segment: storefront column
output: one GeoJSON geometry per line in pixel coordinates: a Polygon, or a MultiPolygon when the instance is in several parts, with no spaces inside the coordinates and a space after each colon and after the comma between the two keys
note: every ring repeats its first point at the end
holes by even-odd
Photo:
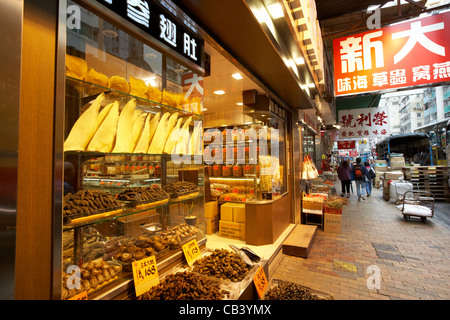
{"type": "Polygon", "coordinates": [[[53,183],[53,145],[54,127],[56,38],[58,10],[58,1],[54,0],[48,1],[24,0],[21,87],[19,133],[17,208],[16,262],[15,273],[15,299],[21,299],[44,300],[51,299],[52,285],[52,243],[53,235],[52,231],[53,183]]]}

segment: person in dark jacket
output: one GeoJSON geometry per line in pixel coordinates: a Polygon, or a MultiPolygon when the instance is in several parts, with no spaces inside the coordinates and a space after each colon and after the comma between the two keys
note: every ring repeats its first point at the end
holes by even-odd
{"type": "Polygon", "coordinates": [[[356,185],[358,200],[359,202],[361,199],[365,200],[361,193],[361,188],[365,188],[365,184],[368,177],[368,172],[364,165],[361,164],[361,158],[358,157],[356,160],[356,165],[353,167],[352,172],[353,172],[354,178],[356,185]]]}
{"type": "Polygon", "coordinates": [[[367,197],[370,197],[372,190],[374,176],[376,175],[374,169],[371,167],[369,162],[367,160],[364,164],[368,172],[367,176],[366,185],[366,191],[367,197]]]}
{"type": "Polygon", "coordinates": [[[342,192],[341,193],[341,197],[345,196],[350,197],[350,193],[351,175],[351,170],[347,160],[343,160],[337,171],[338,175],[339,180],[340,178],[341,184],[341,188],[342,192]]]}

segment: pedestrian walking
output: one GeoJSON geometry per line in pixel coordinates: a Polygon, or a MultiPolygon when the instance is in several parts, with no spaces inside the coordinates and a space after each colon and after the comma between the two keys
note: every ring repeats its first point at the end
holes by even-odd
{"type": "Polygon", "coordinates": [[[365,188],[366,180],[366,178],[368,174],[367,170],[365,166],[361,164],[361,158],[358,157],[356,160],[356,163],[352,171],[354,176],[357,192],[358,201],[362,200],[361,199],[365,200],[361,193],[362,188],[365,188]]]}
{"type": "Polygon", "coordinates": [[[367,176],[366,177],[366,181],[365,185],[366,189],[366,194],[369,198],[372,192],[373,180],[376,176],[376,174],[374,170],[371,166],[369,162],[366,161],[364,164],[368,172],[367,176]]]}
{"type": "Polygon", "coordinates": [[[351,170],[349,164],[347,160],[343,160],[341,164],[338,169],[338,178],[340,179],[341,183],[341,197],[345,196],[350,197],[350,193],[351,175],[351,170]]]}

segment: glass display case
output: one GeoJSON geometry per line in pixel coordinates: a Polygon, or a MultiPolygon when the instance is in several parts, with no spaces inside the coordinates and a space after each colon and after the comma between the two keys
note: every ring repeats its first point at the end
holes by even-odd
{"type": "MultiPolygon", "coordinates": [[[[190,240],[205,241],[204,200],[204,178],[203,163],[197,159],[202,153],[201,135],[202,117],[201,110],[202,96],[192,94],[184,79],[194,76],[194,71],[128,34],[113,24],[81,7],[81,22],[79,28],[67,28],[64,145],[64,181],[62,254],[63,262],[61,295],[63,299],[72,298],[82,291],[91,297],[95,297],[132,281],[131,262],[154,255],[160,268],[169,265],[175,257],[181,257],[181,246],[190,240]],[[81,273],[81,285],[74,287],[71,278],[74,270],[81,273]]],[[[69,0],[67,6],[75,4],[69,0]]]]}
{"type": "Polygon", "coordinates": [[[285,173],[285,122],[281,119],[267,113],[267,118],[255,115],[253,123],[237,125],[224,125],[218,128],[204,128],[204,152],[205,166],[208,172],[212,196],[220,202],[245,202],[267,200],[271,200],[287,192],[285,173]]]}

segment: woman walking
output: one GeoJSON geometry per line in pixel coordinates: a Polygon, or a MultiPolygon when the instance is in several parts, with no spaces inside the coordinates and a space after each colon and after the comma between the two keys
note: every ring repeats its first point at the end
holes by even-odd
{"type": "Polygon", "coordinates": [[[341,197],[344,197],[346,192],[347,197],[350,197],[350,192],[351,174],[351,170],[349,164],[347,160],[343,160],[341,164],[338,169],[338,178],[340,179],[341,183],[341,197]]]}

